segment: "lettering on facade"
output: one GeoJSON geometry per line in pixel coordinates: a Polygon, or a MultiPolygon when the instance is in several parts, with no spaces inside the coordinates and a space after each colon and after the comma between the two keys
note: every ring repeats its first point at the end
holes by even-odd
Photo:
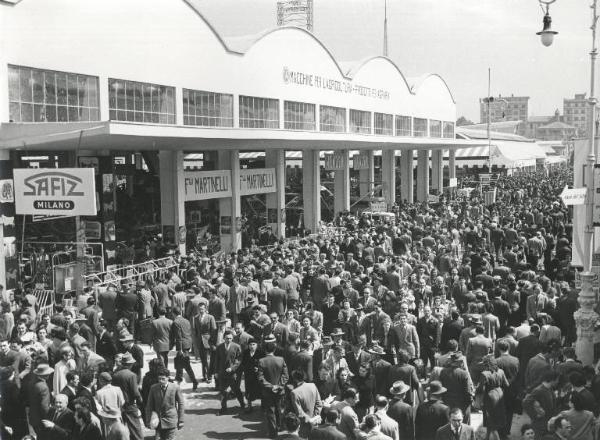
{"type": "Polygon", "coordinates": [[[356,170],[360,170],[369,169],[370,163],[369,159],[371,158],[367,155],[359,154],[361,155],[357,155],[353,156],[353,169],[356,170]]]}
{"type": "Polygon", "coordinates": [[[301,72],[292,70],[285,65],[283,68],[283,79],[285,84],[292,84],[311,87],[333,91],[341,93],[357,95],[375,99],[390,100],[390,92],[384,89],[374,88],[356,84],[345,80],[337,80],[310,73],[301,72]]]}
{"type": "Polygon", "coordinates": [[[326,154],[324,158],[325,160],[325,164],[324,166],[325,170],[342,170],[344,166],[344,155],[340,154],[326,154]]]}
{"type": "Polygon", "coordinates": [[[231,186],[231,174],[229,170],[224,170],[220,171],[198,172],[186,172],[184,177],[185,187],[185,200],[188,201],[227,197],[232,195],[231,186]]]}
{"type": "Polygon", "coordinates": [[[275,169],[269,168],[267,169],[248,169],[240,170],[240,194],[245,195],[276,192],[275,169]]]}

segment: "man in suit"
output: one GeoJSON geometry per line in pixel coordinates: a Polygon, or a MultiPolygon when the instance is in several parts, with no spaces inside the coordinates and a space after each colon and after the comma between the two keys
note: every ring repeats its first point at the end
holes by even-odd
{"type": "Polygon", "coordinates": [[[446,390],[439,381],[431,381],[427,389],[428,395],[428,400],[420,404],[417,409],[415,417],[415,439],[433,439],[438,429],[447,424],[449,420],[449,415],[450,411],[447,405],[442,402],[442,396],[446,390]]]}
{"type": "Polygon", "coordinates": [[[191,319],[193,319],[194,339],[196,341],[197,347],[202,365],[202,380],[209,383],[212,379],[209,374],[209,366],[211,351],[212,353],[211,347],[215,346],[216,342],[216,337],[217,327],[214,317],[207,312],[207,305],[204,303],[198,303],[198,314],[191,319]]]}
{"type": "Polygon", "coordinates": [[[373,375],[375,378],[375,394],[387,395],[388,391],[388,384],[387,380],[391,368],[391,364],[382,358],[386,354],[383,348],[376,344],[367,351],[372,357],[372,367],[373,375]]]}
{"type": "Polygon", "coordinates": [[[229,300],[227,304],[227,308],[229,313],[229,317],[233,325],[237,323],[239,318],[239,314],[246,305],[246,300],[248,296],[248,288],[240,284],[238,276],[233,277],[233,284],[230,288],[229,293],[229,300]]]}
{"type": "Polygon", "coordinates": [[[358,372],[360,365],[366,363],[370,363],[372,357],[365,351],[366,339],[366,335],[361,335],[358,339],[352,346],[352,350],[347,352],[345,356],[346,361],[351,372],[354,376],[358,376],[359,372],[358,372]]]}
{"type": "Polygon", "coordinates": [[[183,370],[187,371],[189,378],[193,384],[193,391],[197,389],[198,383],[196,379],[195,374],[191,366],[190,359],[190,352],[192,348],[192,330],[190,322],[182,316],[182,312],[179,306],[174,306],[172,310],[174,317],[171,328],[172,334],[172,340],[175,346],[176,352],[175,363],[176,373],[175,380],[180,383],[183,378],[183,370]]]}
{"type": "MultiPolygon", "coordinates": [[[[377,396],[375,399],[375,413],[379,418],[381,423],[380,428],[381,433],[388,436],[393,440],[400,440],[399,427],[399,422],[387,414],[388,410],[388,399],[384,396],[377,396]]],[[[409,426],[402,427],[406,430],[412,431],[412,416],[409,424],[409,426]]],[[[412,437],[402,437],[402,440],[412,440],[412,437]]]]}
{"type": "Polygon", "coordinates": [[[501,339],[496,342],[496,348],[500,353],[496,360],[498,367],[503,370],[508,381],[509,385],[504,394],[504,399],[506,410],[506,423],[504,428],[499,431],[501,435],[509,436],[510,433],[517,395],[517,391],[516,387],[518,383],[517,378],[519,370],[519,362],[517,358],[509,354],[510,349],[510,345],[508,341],[504,339],[501,339]]]}
{"type": "Polygon", "coordinates": [[[240,366],[242,352],[241,347],[233,342],[233,334],[230,330],[226,330],[223,334],[223,343],[219,344],[215,351],[215,362],[214,369],[217,389],[221,392],[221,409],[217,415],[224,415],[227,411],[228,391],[230,386],[243,410],[245,407],[243,396],[236,379],[237,371],[240,366]]]}
{"type": "Polygon", "coordinates": [[[279,317],[283,317],[287,309],[287,294],[285,290],[280,288],[278,280],[273,280],[272,284],[273,286],[267,293],[267,298],[269,305],[269,309],[270,313],[276,313],[279,317]]]}
{"type": "Polygon", "coordinates": [[[468,372],[464,368],[465,363],[464,358],[460,352],[456,352],[451,355],[445,367],[441,370],[439,379],[442,384],[447,390],[444,399],[446,404],[452,408],[456,407],[461,409],[461,421],[463,417],[467,424],[470,420],[470,406],[472,402],[474,393],[474,387],[468,372]]]}
{"type": "Polygon", "coordinates": [[[321,311],[326,299],[328,294],[331,289],[329,278],[326,273],[326,269],[324,267],[320,267],[318,271],[318,276],[314,278],[311,283],[310,290],[310,296],[314,302],[314,306],[316,310],[321,311]]]}
{"type": "Polygon", "coordinates": [[[289,366],[289,370],[293,371],[296,370],[302,371],[304,375],[304,380],[307,382],[313,382],[313,355],[309,351],[311,344],[308,340],[302,340],[299,345],[300,350],[292,356],[290,365],[289,366]]]}
{"type": "Polygon", "coordinates": [[[438,429],[435,436],[435,440],[475,440],[474,430],[467,424],[463,424],[463,414],[461,410],[455,407],[450,414],[450,422],[438,429]]]}
{"type": "Polygon", "coordinates": [[[288,380],[288,373],[286,364],[283,358],[274,354],[276,348],[274,335],[269,335],[265,340],[265,349],[266,355],[258,361],[258,378],[262,388],[262,406],[265,412],[268,434],[270,438],[276,438],[282,422],[282,400],[284,393],[284,387],[288,380]]]}
{"type": "Polygon", "coordinates": [[[42,438],[49,440],[68,440],[71,438],[71,434],[75,426],[75,421],[73,412],[67,407],[68,403],[68,397],[63,394],[57,394],[54,403],[54,408],[50,409],[48,413],[48,418],[41,421],[44,428],[42,438]]]}
{"type": "Polygon", "coordinates": [[[47,420],[50,409],[50,390],[47,384],[48,377],[55,371],[47,364],[39,364],[33,371],[34,377],[31,384],[24,388],[26,405],[29,406],[28,422],[32,426],[38,437],[42,434],[44,427],[41,420],[47,420]]]}
{"type": "Polygon", "coordinates": [[[98,335],[99,329],[98,323],[99,319],[99,309],[96,304],[96,299],[92,296],[87,299],[87,306],[81,310],[81,314],[86,317],[86,322],[92,332],[93,338],[89,341],[94,352],[96,349],[96,340],[98,335]]]}
{"type": "Polygon", "coordinates": [[[138,384],[140,384],[142,380],[141,372],[143,368],[144,362],[144,352],[142,348],[134,342],[133,336],[130,334],[128,334],[119,339],[123,346],[124,353],[130,353],[135,361],[133,365],[131,366],[131,370],[137,377],[138,384]]]}
{"type": "Polygon", "coordinates": [[[65,374],[67,383],[66,385],[60,392],[63,396],[67,397],[67,407],[72,411],[74,410],[74,406],[73,402],[77,395],[79,384],[80,378],[79,374],[75,371],[69,371],[65,374]]]}
{"type": "Polygon", "coordinates": [[[115,307],[117,295],[114,285],[109,285],[105,291],[98,293],[98,304],[102,312],[102,319],[106,321],[106,325],[108,329],[113,329],[117,319],[116,306],[115,307]]]}
{"type": "Polygon", "coordinates": [[[310,433],[308,437],[309,440],[346,440],[346,436],[337,428],[340,420],[340,413],[336,410],[329,410],[325,416],[325,424],[315,427],[310,433]]]}
{"type": "Polygon", "coordinates": [[[183,428],[184,408],[184,400],[178,384],[169,382],[169,370],[163,367],[158,374],[158,383],[154,384],[150,389],[147,402],[145,408],[145,423],[149,428],[153,412],[157,413],[159,422],[156,431],[160,440],[174,440],[176,436],[176,431],[183,428]]]}
{"type": "Polygon", "coordinates": [[[549,420],[557,411],[558,406],[554,394],[554,390],[558,387],[559,376],[557,372],[549,370],[542,376],[542,383],[538,386],[526,396],[522,403],[524,412],[530,417],[531,423],[536,434],[536,438],[541,438],[547,431],[547,425],[549,420]]]}
{"type": "Polygon", "coordinates": [[[478,383],[478,372],[477,366],[485,356],[491,352],[493,344],[490,338],[485,337],[484,332],[484,327],[479,325],[475,329],[476,333],[475,337],[469,339],[466,353],[467,363],[470,367],[470,373],[472,378],[475,383],[478,383]]]}
{"type": "Polygon", "coordinates": [[[440,346],[445,348],[448,340],[454,339],[458,341],[463,328],[463,323],[459,320],[460,316],[458,310],[452,310],[450,314],[450,319],[443,324],[441,333],[440,346]]]}
{"type": "Polygon", "coordinates": [[[114,358],[117,353],[117,348],[112,334],[107,330],[108,322],[103,318],[98,321],[99,329],[96,346],[96,353],[104,358],[106,364],[109,369],[112,369],[114,358]]]}
{"type": "Polygon", "coordinates": [[[292,371],[292,383],[294,388],[291,392],[291,407],[301,421],[300,434],[305,439],[313,428],[321,423],[321,411],[323,406],[318,389],[314,383],[305,382],[304,373],[299,370],[292,371]]]}
{"type": "Polygon", "coordinates": [[[413,407],[403,400],[407,392],[411,390],[410,386],[402,381],[396,381],[390,389],[388,393],[392,395],[392,399],[388,407],[388,402],[386,398],[382,396],[378,396],[375,402],[377,407],[385,404],[386,408],[386,414],[395,422],[398,427],[396,433],[396,437],[393,437],[383,429],[383,421],[382,424],[382,432],[393,438],[399,438],[401,440],[414,440],[413,407]]]}
{"type": "Polygon", "coordinates": [[[560,415],[554,419],[552,423],[554,429],[554,433],[549,433],[543,437],[543,440],[562,440],[571,438],[572,431],[572,427],[571,422],[564,416],[560,415]]]}
{"type": "Polygon", "coordinates": [[[152,334],[153,348],[158,357],[162,358],[165,368],[168,368],[168,356],[171,346],[171,333],[172,321],[166,317],[166,309],[162,306],[158,306],[158,318],[154,319],[152,323],[152,334]]]}
{"type": "Polygon", "coordinates": [[[144,438],[141,424],[139,418],[141,413],[139,409],[143,407],[142,398],[138,386],[139,382],[136,374],[131,370],[136,362],[131,353],[126,352],[121,359],[121,364],[119,368],[114,374],[112,378],[112,384],[120,388],[125,399],[125,403],[122,411],[123,421],[127,426],[130,432],[130,440],[143,440],[144,438]]]}
{"type": "Polygon", "coordinates": [[[391,328],[391,332],[392,344],[396,352],[401,349],[403,349],[407,351],[411,359],[420,357],[420,343],[416,328],[407,322],[407,315],[402,313],[399,317],[399,323],[391,328]]]}
{"type": "Polygon", "coordinates": [[[357,440],[356,432],[359,428],[359,422],[358,417],[353,408],[358,401],[358,395],[356,389],[352,388],[348,388],[343,391],[341,396],[342,400],[331,405],[331,408],[340,412],[340,421],[337,428],[346,436],[348,440],[357,440]]]}

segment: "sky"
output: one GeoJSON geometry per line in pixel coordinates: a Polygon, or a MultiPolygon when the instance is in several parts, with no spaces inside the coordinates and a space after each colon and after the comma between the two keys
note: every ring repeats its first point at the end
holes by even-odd
{"type": "MultiPolygon", "coordinates": [[[[590,93],[590,52],[592,44],[590,0],[558,0],[550,6],[552,29],[558,31],[552,46],[544,47],[535,33],[541,30],[543,13],[537,0],[388,0],[388,39],[389,55],[407,78],[436,72],[447,82],[457,103],[457,117],[463,115],[474,122],[479,122],[479,98],[487,96],[489,67],[491,71],[491,96],[529,96],[529,116],[552,115],[557,107],[562,114],[563,98],[573,97],[575,93],[590,93]]],[[[356,61],[383,53],[383,32],[384,0],[314,0],[314,33],[328,48],[338,61],[356,61]]],[[[221,35],[228,37],[254,34],[276,26],[276,0],[193,0],[202,13],[221,35]]]]}

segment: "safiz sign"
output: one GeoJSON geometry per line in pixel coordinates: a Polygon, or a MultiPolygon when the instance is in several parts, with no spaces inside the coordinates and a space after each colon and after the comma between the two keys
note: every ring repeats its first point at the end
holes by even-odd
{"type": "Polygon", "coordinates": [[[94,170],[90,168],[51,168],[47,169],[14,169],[15,214],[76,216],[81,215],[96,215],[96,198],[94,170]]]}

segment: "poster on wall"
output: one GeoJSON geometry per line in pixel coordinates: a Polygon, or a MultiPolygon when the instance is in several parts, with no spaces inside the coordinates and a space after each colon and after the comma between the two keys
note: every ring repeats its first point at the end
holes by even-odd
{"type": "Polygon", "coordinates": [[[97,211],[94,170],[87,168],[47,168],[45,169],[14,169],[14,186],[15,210],[17,214],[42,215],[60,215],[71,216],[86,215],[95,216],[97,211]]]}
{"type": "Polygon", "coordinates": [[[178,227],[178,236],[179,244],[185,244],[186,242],[187,233],[186,226],[184,225],[178,227]]]}
{"type": "Polygon", "coordinates": [[[105,236],[104,240],[108,242],[112,242],[116,240],[116,231],[115,222],[111,220],[112,221],[106,221],[104,225],[105,236]]]}
{"type": "Polygon", "coordinates": [[[2,179],[0,182],[0,203],[14,203],[14,196],[13,179],[2,179]]]}
{"type": "Polygon", "coordinates": [[[220,228],[221,234],[231,234],[232,228],[232,217],[230,216],[221,216],[220,219],[220,228]]]}

